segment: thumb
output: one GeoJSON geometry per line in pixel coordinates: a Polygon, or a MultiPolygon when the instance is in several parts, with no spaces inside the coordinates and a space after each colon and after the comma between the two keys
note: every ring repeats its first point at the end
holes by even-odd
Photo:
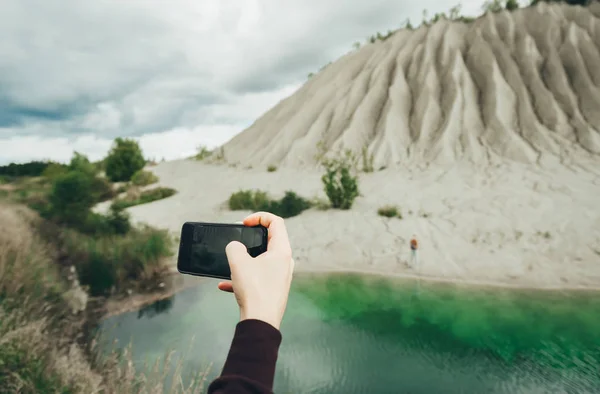
{"type": "Polygon", "coordinates": [[[237,241],[232,241],[227,245],[225,249],[227,257],[230,267],[234,266],[240,262],[249,258],[250,257],[245,246],[241,243],[237,241]]]}

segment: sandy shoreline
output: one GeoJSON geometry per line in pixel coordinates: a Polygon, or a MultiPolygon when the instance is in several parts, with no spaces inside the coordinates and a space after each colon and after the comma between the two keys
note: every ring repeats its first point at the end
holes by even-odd
{"type": "MultiPolygon", "coordinates": [[[[506,163],[498,166],[474,169],[469,165],[421,170],[386,170],[360,175],[360,196],[350,211],[311,209],[286,220],[298,272],[319,271],[377,273],[402,277],[416,277],[416,272],[407,266],[410,257],[409,238],[415,233],[420,242],[419,277],[442,281],[521,288],[558,289],[600,289],[600,213],[595,196],[600,196],[600,173],[591,163],[570,167],[560,165],[540,167],[506,163]],[[404,219],[390,219],[377,216],[377,209],[386,204],[398,205],[404,219]]],[[[227,210],[227,200],[232,193],[245,189],[261,189],[278,198],[288,189],[308,198],[325,198],[318,170],[302,170],[283,168],[271,173],[262,168],[250,169],[233,168],[225,165],[208,165],[190,159],[160,163],[150,168],[160,179],[160,185],[176,189],[179,193],[166,199],[128,209],[134,221],[167,229],[177,236],[184,221],[203,221],[232,223],[243,219],[249,212],[227,210]]]]}

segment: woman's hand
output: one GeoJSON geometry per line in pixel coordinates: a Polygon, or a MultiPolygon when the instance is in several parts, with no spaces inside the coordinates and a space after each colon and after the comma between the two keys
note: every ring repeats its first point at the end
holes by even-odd
{"type": "Polygon", "coordinates": [[[220,290],[234,293],[240,309],[240,320],[255,319],[264,321],[279,329],[286,308],[294,267],[291,249],[285,224],[282,218],[267,212],[258,212],[251,215],[244,220],[243,224],[247,226],[255,226],[260,224],[268,229],[268,244],[266,252],[254,258],[248,254],[246,248],[242,243],[234,241],[227,245],[226,251],[231,271],[231,282],[220,282],[218,286],[220,290]]]}

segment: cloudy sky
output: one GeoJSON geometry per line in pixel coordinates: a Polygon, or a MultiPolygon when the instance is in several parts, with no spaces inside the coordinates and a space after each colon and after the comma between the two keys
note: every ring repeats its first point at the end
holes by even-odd
{"type": "MultiPolygon", "coordinates": [[[[114,137],[127,136],[139,139],[147,157],[167,160],[192,155],[200,144],[212,147],[222,144],[304,83],[308,74],[349,51],[353,44],[377,32],[396,29],[407,17],[416,25],[421,21],[423,8],[432,13],[448,10],[459,2],[454,0],[201,0],[0,0],[0,160],[0,164],[38,159],[68,160],[74,150],[87,154],[93,161],[104,157],[114,137]]],[[[464,15],[479,15],[482,1],[462,1],[464,15]]]]}

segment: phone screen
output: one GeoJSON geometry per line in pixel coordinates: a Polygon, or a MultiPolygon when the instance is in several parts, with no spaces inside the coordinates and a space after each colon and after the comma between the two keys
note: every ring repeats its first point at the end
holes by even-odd
{"type": "Polygon", "coordinates": [[[182,228],[178,260],[178,269],[181,273],[219,278],[230,279],[231,274],[225,250],[226,246],[232,241],[238,241],[244,244],[251,256],[255,257],[266,251],[267,241],[267,229],[261,226],[253,227],[247,227],[243,225],[231,224],[196,223],[186,222],[182,228]]]}

